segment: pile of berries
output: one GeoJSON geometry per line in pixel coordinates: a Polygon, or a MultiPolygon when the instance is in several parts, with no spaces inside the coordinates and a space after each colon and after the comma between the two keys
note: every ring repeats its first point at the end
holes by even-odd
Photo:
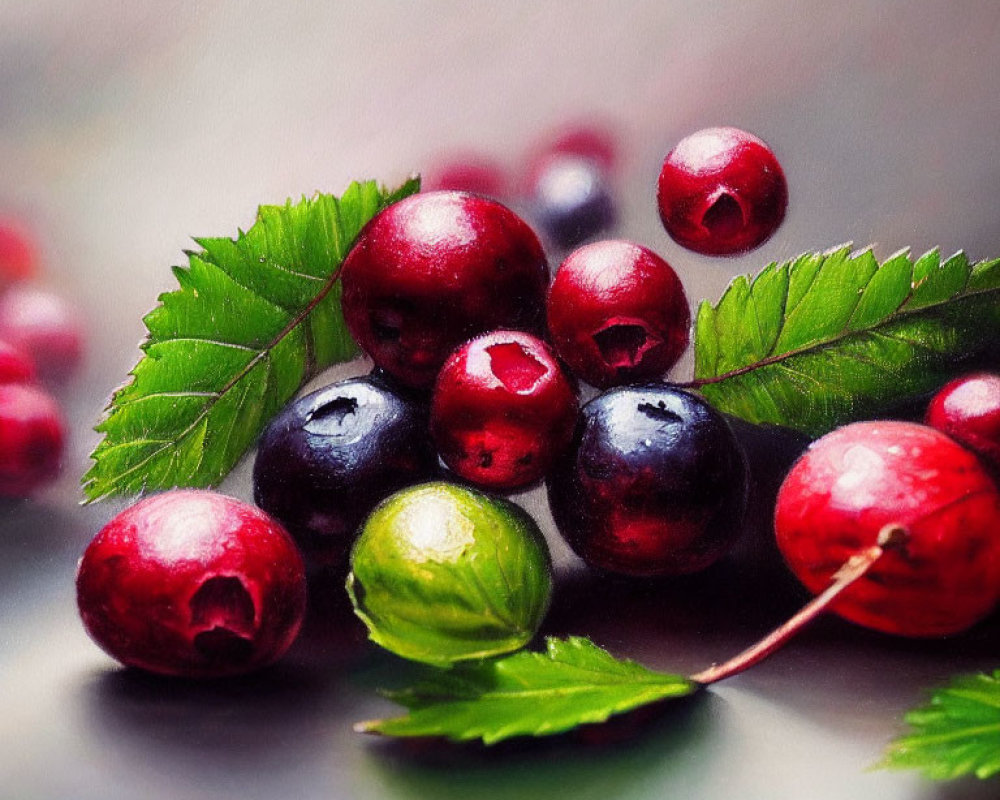
{"type": "Polygon", "coordinates": [[[25,498],[58,475],[65,439],[65,426],[59,404],[50,391],[62,386],[78,365],[82,349],[82,328],[75,310],[59,296],[30,283],[38,276],[40,260],[31,235],[14,220],[0,219],[0,498],[25,498]]]}
{"type": "MultiPolygon", "coordinates": [[[[535,633],[547,606],[551,579],[548,554],[536,523],[518,507],[495,496],[545,482],[556,526],[573,550],[595,569],[628,576],[678,575],[703,570],[727,552],[740,529],[749,491],[747,461],[727,420],[696,395],[660,381],[689,345],[690,308],[679,278],[667,261],[641,245],[619,240],[592,241],[568,254],[551,282],[544,247],[530,226],[509,208],[483,195],[445,189],[415,195],[386,208],[365,227],[341,268],[343,313],[351,334],[376,366],[370,375],[334,384],[296,400],[272,420],[260,439],[252,481],[258,509],[208,492],[177,492],[146,499],[109,523],[82,558],[78,579],[80,610],[92,637],[121,662],[163,673],[202,676],[246,671],[280,657],[302,622],[306,568],[345,570],[350,555],[349,593],[374,640],[407,657],[439,664],[521,647],[535,633]],[[580,380],[602,392],[580,407],[580,380]]],[[[873,544],[886,524],[907,528],[907,544],[844,596],[835,610],[864,625],[910,635],[937,635],[963,629],[994,609],[1000,590],[1000,493],[977,457],[940,432],[905,422],[844,427],[814,444],[792,470],[778,497],[777,534],[785,558],[810,590],[819,592],[854,551],[873,544]],[[920,613],[903,611],[929,595],[937,605],[920,613]]],[[[704,254],[731,255],[756,247],[773,233],[783,219],[788,194],[780,166],[764,142],[742,131],[717,127],[686,138],[665,158],[657,195],[664,226],[676,242],[704,254]]],[[[932,407],[931,421],[965,443],[998,447],[1000,388],[992,384],[992,411],[973,415],[967,389],[949,387],[932,407]]],[[[543,187],[566,158],[606,172],[615,152],[597,137],[567,137],[545,152],[530,169],[532,186],[543,187]]],[[[574,246],[584,225],[564,237],[555,210],[537,216],[559,246],[574,246]]],[[[496,172],[468,167],[450,179],[496,191],[496,172]]]]}

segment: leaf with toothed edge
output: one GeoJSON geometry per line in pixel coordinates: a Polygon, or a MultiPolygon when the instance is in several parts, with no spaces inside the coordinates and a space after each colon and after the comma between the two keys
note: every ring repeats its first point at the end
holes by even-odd
{"type": "Polygon", "coordinates": [[[908,712],[906,718],[912,731],[892,742],[880,766],[895,769],[919,769],[932,779],[947,780],[969,775],[984,779],[1000,775],[1000,669],[991,675],[983,673],[958,677],[947,686],[934,690],[927,705],[908,712]]]}
{"type": "Polygon", "coordinates": [[[655,702],[692,695],[701,685],[684,677],[651,671],[631,660],[618,660],[585,638],[571,637],[565,639],[547,638],[545,653],[523,651],[507,656],[437,671],[410,689],[385,694],[408,709],[406,716],[358,723],[356,731],[396,737],[441,737],[456,741],[479,740],[488,745],[517,736],[540,736],[562,733],[583,724],[605,722],[611,715],[626,712],[655,702]]]}
{"type": "Polygon", "coordinates": [[[217,484],[255,441],[266,422],[320,369],[353,358],[357,349],[346,328],[340,308],[339,266],[363,226],[382,208],[419,190],[419,179],[413,178],[392,192],[371,181],[351,184],[340,198],[325,193],[280,206],[261,206],[255,224],[236,238],[197,238],[201,250],[188,253],[188,266],[173,268],[180,288],[160,296],[160,305],[143,318],[149,332],[130,382],[116,391],[96,431],[105,435],[92,454],[93,464],[83,479],[86,501],[176,487],[208,487],[217,484]]]}
{"type": "Polygon", "coordinates": [[[806,254],[784,264],[773,263],[752,278],[741,276],[734,280],[717,304],[701,303],[695,327],[695,380],[690,382],[718,409],[751,422],[781,424],[817,436],[845,422],[881,416],[902,401],[928,393],[961,372],[972,359],[989,357],[997,361],[996,341],[1000,338],[1000,258],[971,265],[962,252],[942,261],[936,250],[914,260],[904,250],[879,263],[869,249],[853,254],[847,246],[822,254],[806,254]]]}

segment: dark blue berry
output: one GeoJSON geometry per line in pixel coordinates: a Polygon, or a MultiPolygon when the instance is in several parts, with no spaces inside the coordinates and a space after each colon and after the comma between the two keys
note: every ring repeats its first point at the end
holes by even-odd
{"type": "Polygon", "coordinates": [[[537,173],[531,185],[531,202],[535,218],[539,226],[557,246],[568,249],[610,231],[616,223],[616,209],[606,175],[594,161],[570,155],[556,155],[547,160],[537,173]]]}

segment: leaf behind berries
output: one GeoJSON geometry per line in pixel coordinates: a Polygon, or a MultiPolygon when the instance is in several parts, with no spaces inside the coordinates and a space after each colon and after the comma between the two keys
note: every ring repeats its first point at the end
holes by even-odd
{"type": "Polygon", "coordinates": [[[409,713],[400,717],[364,722],[354,726],[357,731],[397,737],[443,737],[454,741],[479,740],[488,745],[516,736],[542,736],[564,732],[582,724],[604,722],[612,715],[670,698],[692,695],[700,685],[680,676],[654,672],[630,660],[618,660],[585,638],[571,637],[566,639],[548,638],[543,653],[523,651],[509,656],[470,664],[459,664],[447,670],[435,670],[428,678],[407,690],[386,694],[389,698],[409,709],[409,713]]]}
{"type": "Polygon", "coordinates": [[[1000,774],[1000,669],[991,675],[983,673],[955,678],[950,684],[934,691],[926,705],[908,712],[905,719],[913,729],[890,744],[881,766],[896,769],[920,769],[931,779],[944,780],[970,775],[984,779],[1000,774]]]}
{"type": "Polygon", "coordinates": [[[881,416],[905,401],[933,391],[976,359],[996,356],[996,342],[1000,336],[1000,259],[971,264],[962,252],[942,261],[936,250],[913,260],[907,252],[899,252],[880,264],[869,249],[855,254],[846,246],[827,253],[808,253],[788,262],[771,264],[754,277],[736,277],[717,304],[701,303],[695,329],[695,386],[719,409],[752,422],[780,424],[817,436],[845,422],[881,416]]]}
{"type": "Polygon", "coordinates": [[[234,238],[197,238],[201,250],[188,253],[188,266],[173,268],[180,288],[160,296],[160,304],[143,319],[149,332],[130,382],[117,390],[96,430],[104,435],[91,456],[94,462],[82,481],[86,500],[178,487],[207,487],[217,484],[253,444],[264,425],[318,370],[353,357],[356,350],[341,313],[338,273],[342,261],[364,224],[386,205],[420,190],[416,177],[392,192],[372,182],[352,183],[340,198],[325,193],[280,206],[261,206],[254,226],[234,238]]]}

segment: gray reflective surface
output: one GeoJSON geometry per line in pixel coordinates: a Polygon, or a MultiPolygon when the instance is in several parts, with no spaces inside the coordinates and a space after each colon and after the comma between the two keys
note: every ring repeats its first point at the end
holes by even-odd
{"type": "MultiPolygon", "coordinates": [[[[280,4],[56,2],[0,3],[0,207],[25,214],[42,234],[52,284],[77,298],[88,314],[92,347],[87,367],[64,395],[74,437],[64,478],[34,501],[0,506],[0,798],[183,798],[738,798],[742,800],[996,798],[997,782],[931,785],[915,775],[869,769],[922,689],[960,671],[1000,667],[1000,619],[947,642],[901,642],[826,619],[773,659],[695,699],[585,735],[484,749],[399,746],[354,735],[349,723],[393,710],[374,690],[406,680],[410,668],[371,648],[346,609],[337,580],[313,589],[313,612],[304,636],[280,666],[241,681],[202,685],[164,681],[120,670],[89,642],[76,617],[72,580],[82,547],[121,504],[79,508],[76,485],[96,438],[89,430],[110,393],[136,359],[141,315],[172,282],[169,270],[195,235],[225,235],[250,224],[256,206],[373,175],[390,183],[451,147],[477,146],[512,163],[544,127],[593,111],[619,121],[627,143],[623,234],[658,250],[679,270],[692,300],[717,297],[732,275],[805,250],[873,241],[881,258],[901,247],[965,249],[976,259],[999,254],[998,238],[1000,10],[992,3],[777,3],[471,4],[457,3],[280,4]],[[789,178],[791,201],[787,221],[772,242],[745,258],[717,261],[681,252],[658,227],[652,189],[661,156],[683,134],[709,124],[735,124],[754,130],[774,146],[789,178]]],[[[689,671],[728,657],[788,615],[804,598],[770,553],[766,525],[756,521],[735,557],[697,578],[630,586],[587,574],[554,538],[560,580],[546,632],[587,634],[616,653],[669,671],[689,671]]],[[[233,495],[250,496],[245,466],[223,487],[233,495]]],[[[519,499],[544,518],[543,499],[537,490],[519,499]]]]}

